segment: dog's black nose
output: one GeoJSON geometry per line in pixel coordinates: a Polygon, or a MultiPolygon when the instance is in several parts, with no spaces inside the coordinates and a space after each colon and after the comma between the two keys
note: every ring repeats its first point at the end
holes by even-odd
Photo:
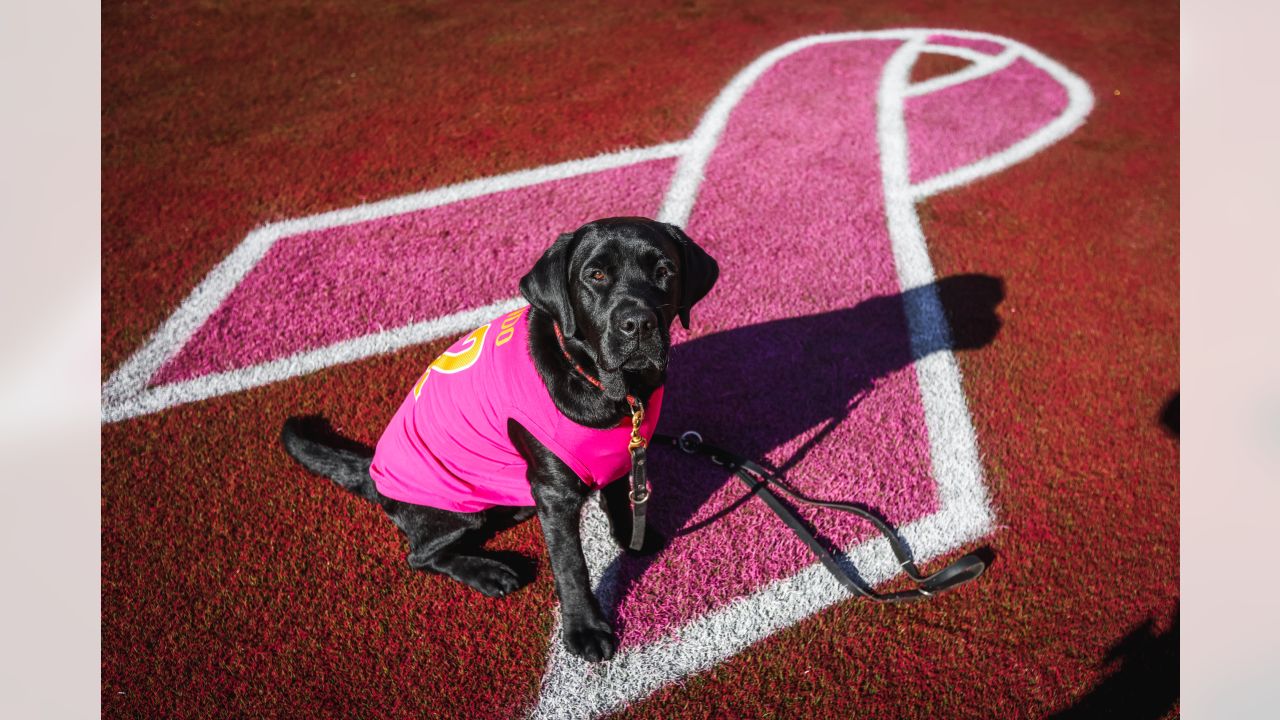
{"type": "Polygon", "coordinates": [[[657,328],[657,318],[653,312],[644,308],[636,307],[622,310],[618,314],[615,319],[617,327],[624,335],[644,337],[652,333],[657,328]]]}

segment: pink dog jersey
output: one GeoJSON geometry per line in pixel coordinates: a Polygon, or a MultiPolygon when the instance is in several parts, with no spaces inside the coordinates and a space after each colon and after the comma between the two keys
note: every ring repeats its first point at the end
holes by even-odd
{"type": "MultiPolygon", "coordinates": [[[[474,512],[495,506],[534,506],[526,473],[527,465],[508,437],[508,419],[515,419],[594,489],[626,475],[629,469],[630,418],[610,429],[593,429],[573,423],[556,408],[529,355],[527,340],[527,310],[526,306],[473,331],[434,360],[405,399],[378,442],[370,471],[380,494],[401,501],[461,512],[474,512]]],[[[646,404],[641,434],[651,440],[661,409],[663,389],[658,387],[646,404]]]]}

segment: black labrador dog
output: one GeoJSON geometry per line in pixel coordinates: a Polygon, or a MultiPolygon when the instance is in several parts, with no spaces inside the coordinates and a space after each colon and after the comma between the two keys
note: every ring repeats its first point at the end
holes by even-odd
{"type": "MultiPolygon", "coordinates": [[[[531,306],[528,317],[528,353],[557,410],[578,425],[599,429],[616,427],[632,415],[626,397],[648,398],[664,381],[670,346],[670,325],[676,316],[688,328],[690,308],[708,293],[718,277],[718,264],[677,226],[641,218],[608,218],[589,223],[570,234],[561,235],[520,282],[520,290],[531,306]]],[[[481,549],[476,539],[538,513],[561,606],[564,642],[571,653],[591,661],[609,660],[617,647],[612,628],[592,594],[580,538],[579,513],[591,490],[568,465],[513,418],[507,421],[508,440],[525,462],[534,508],[495,508],[470,514],[399,501],[380,494],[370,474],[371,454],[337,438],[318,434],[305,418],[292,418],[285,422],[281,439],[287,451],[304,466],[379,505],[408,538],[410,567],[444,574],[493,597],[504,596],[528,582],[510,564],[481,549]]],[[[627,482],[607,483],[599,495],[616,539],[624,548],[631,537],[627,482]]],[[[641,552],[651,552],[663,546],[663,540],[650,530],[641,552]]]]}

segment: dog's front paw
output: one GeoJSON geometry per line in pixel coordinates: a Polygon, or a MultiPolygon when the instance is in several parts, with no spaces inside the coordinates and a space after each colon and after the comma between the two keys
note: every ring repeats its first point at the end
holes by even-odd
{"type": "Polygon", "coordinates": [[[593,617],[565,621],[564,636],[564,643],[570,653],[591,662],[598,662],[611,659],[616,649],[617,644],[611,627],[607,621],[593,617]]]}

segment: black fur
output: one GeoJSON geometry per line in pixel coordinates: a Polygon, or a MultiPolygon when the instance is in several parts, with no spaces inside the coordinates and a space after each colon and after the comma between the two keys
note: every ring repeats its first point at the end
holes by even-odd
{"type": "Polygon", "coordinates": [[[689,315],[691,307],[709,292],[718,278],[718,265],[712,258],[686,235],[682,229],[674,225],[663,223],[664,230],[677,241],[681,251],[682,267],[680,290],[678,305],[678,314],[685,329],[689,328],[690,319],[689,315]]]}
{"type": "Polygon", "coordinates": [[[590,490],[567,465],[512,419],[509,423],[509,433],[517,448],[529,465],[529,477],[538,515],[542,525],[558,596],[561,604],[564,642],[571,651],[589,661],[609,660],[617,647],[611,624],[605,618],[590,587],[586,564],[582,549],[578,517],[590,490]]]}
{"type": "MultiPolygon", "coordinates": [[[[521,292],[529,302],[529,351],[557,409],[578,424],[596,428],[613,427],[629,415],[627,394],[646,400],[664,381],[670,346],[669,326],[676,317],[688,328],[690,308],[708,293],[718,277],[718,264],[678,227],[641,218],[609,218],[589,223],[570,234],[561,235],[520,282],[521,292]],[[573,362],[602,382],[603,392],[586,380],[574,367],[573,362]],[[554,331],[559,324],[573,363],[566,359],[554,331]]],[[[483,541],[496,530],[539,514],[561,607],[565,643],[570,652],[593,662],[611,658],[617,646],[612,629],[591,592],[579,532],[578,516],[591,491],[571,469],[515,421],[509,421],[509,438],[526,461],[535,508],[495,508],[479,513],[459,513],[402,502],[380,495],[368,473],[373,451],[336,435],[318,418],[290,418],[280,434],[285,449],[306,468],[381,506],[408,539],[410,567],[444,574],[495,598],[516,590],[532,578],[519,562],[482,550],[483,541]]],[[[613,482],[601,494],[601,502],[610,518],[614,536],[624,548],[631,532],[625,482],[613,482]]],[[[642,552],[658,550],[665,542],[651,531],[642,552]]]]}
{"type": "Polygon", "coordinates": [[[319,418],[294,417],[287,419],[283,426],[280,439],[287,452],[312,473],[329,478],[339,485],[368,500],[378,502],[378,493],[369,472],[373,453],[338,445],[334,438],[324,436],[332,434],[328,424],[319,418]]]}
{"type": "Polygon", "coordinates": [[[568,261],[577,243],[577,232],[560,235],[544,253],[533,269],[520,280],[520,291],[533,307],[557,319],[566,335],[571,336],[577,332],[568,292],[568,261]]]}

